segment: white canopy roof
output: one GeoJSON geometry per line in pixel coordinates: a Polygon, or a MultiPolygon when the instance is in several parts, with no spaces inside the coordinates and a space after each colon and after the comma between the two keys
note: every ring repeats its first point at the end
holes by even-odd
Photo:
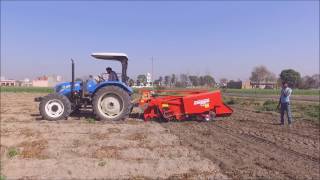
{"type": "Polygon", "coordinates": [[[124,53],[113,53],[104,52],[100,53],[92,53],[91,56],[97,59],[108,60],[116,60],[121,62],[122,66],[122,82],[126,82],[127,80],[127,68],[128,58],[126,54],[124,53]]]}
{"type": "Polygon", "coordinates": [[[128,60],[128,56],[124,53],[115,53],[104,52],[100,53],[93,53],[90,55],[96,58],[96,59],[111,60],[117,60],[123,62],[121,61],[126,61],[128,60]]]}

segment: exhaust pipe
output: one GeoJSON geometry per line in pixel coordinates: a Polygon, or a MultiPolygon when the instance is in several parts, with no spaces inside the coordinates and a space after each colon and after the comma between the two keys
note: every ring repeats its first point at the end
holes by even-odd
{"type": "Polygon", "coordinates": [[[74,92],[74,81],[75,83],[74,74],[75,76],[74,68],[75,64],[74,66],[74,61],[75,60],[71,59],[72,63],[72,73],[71,88],[71,99],[73,102],[74,92]]]}

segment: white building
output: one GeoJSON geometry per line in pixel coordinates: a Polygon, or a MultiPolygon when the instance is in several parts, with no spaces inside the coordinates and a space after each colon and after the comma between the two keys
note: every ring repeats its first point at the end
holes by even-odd
{"type": "Polygon", "coordinates": [[[146,87],[147,85],[147,87],[151,87],[152,85],[152,77],[151,73],[147,73],[146,75],[147,81],[146,87]]]}
{"type": "Polygon", "coordinates": [[[39,77],[32,81],[32,85],[35,87],[53,87],[57,84],[61,82],[62,82],[63,79],[62,76],[57,76],[53,75],[51,76],[43,76],[39,77]]]}
{"type": "Polygon", "coordinates": [[[3,76],[1,76],[0,83],[1,86],[16,86],[16,82],[17,84],[16,80],[9,79],[5,79],[5,77],[3,76]]]}

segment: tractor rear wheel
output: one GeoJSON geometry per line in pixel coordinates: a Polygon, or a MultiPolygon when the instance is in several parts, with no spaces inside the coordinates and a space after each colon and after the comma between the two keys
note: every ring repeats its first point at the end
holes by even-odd
{"type": "Polygon", "coordinates": [[[98,90],[95,94],[93,98],[92,104],[93,106],[93,111],[97,119],[104,120],[112,121],[116,121],[124,118],[129,115],[131,108],[131,99],[129,95],[126,91],[119,87],[115,86],[107,86],[98,90]]]}
{"type": "Polygon", "coordinates": [[[40,103],[39,108],[40,113],[43,118],[43,119],[50,120],[57,120],[64,119],[68,117],[72,111],[71,104],[69,100],[66,96],[58,94],[50,94],[44,97],[43,97],[40,103]]]}

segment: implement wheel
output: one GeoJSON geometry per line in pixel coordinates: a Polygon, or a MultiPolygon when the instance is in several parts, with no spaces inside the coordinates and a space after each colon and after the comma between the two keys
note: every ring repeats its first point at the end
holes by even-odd
{"type": "Polygon", "coordinates": [[[115,86],[107,86],[98,90],[95,94],[93,98],[93,110],[96,117],[96,118],[101,120],[116,121],[124,118],[129,115],[132,106],[131,103],[131,99],[129,95],[126,91],[119,87],[115,86]]]}
{"type": "Polygon", "coordinates": [[[66,96],[58,94],[50,94],[42,98],[39,106],[39,110],[42,117],[47,120],[57,120],[64,119],[68,117],[72,111],[71,106],[71,104],[69,100],[66,96]]]}

